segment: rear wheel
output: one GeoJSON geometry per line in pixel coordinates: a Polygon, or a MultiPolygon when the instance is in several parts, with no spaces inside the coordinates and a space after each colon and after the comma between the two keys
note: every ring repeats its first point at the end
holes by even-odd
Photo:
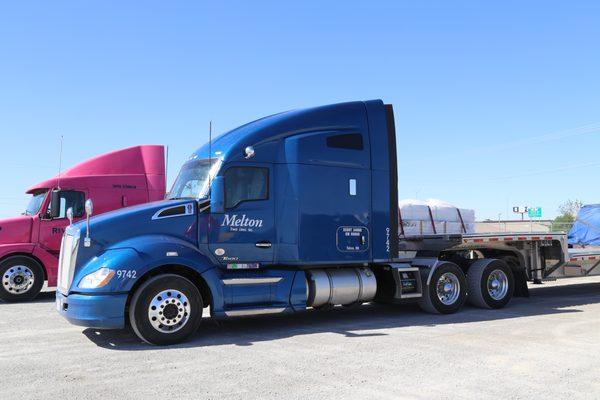
{"type": "Polygon", "coordinates": [[[173,274],[166,274],[151,278],[137,289],[130,303],[129,314],[130,323],[137,336],[149,344],[162,345],[176,344],[182,342],[197,331],[202,317],[203,302],[197,287],[189,280],[181,276],[173,274]]]}
{"type": "Polygon", "coordinates": [[[512,298],[514,291],[514,276],[512,270],[504,261],[491,259],[483,259],[477,261],[470,266],[468,271],[467,278],[469,289],[469,302],[475,306],[482,308],[498,309],[504,307],[512,298]]]}
{"type": "Polygon", "coordinates": [[[444,314],[450,314],[459,310],[465,302],[467,294],[466,291],[467,287],[464,273],[458,266],[452,263],[444,263],[436,268],[430,279],[430,283],[426,287],[422,297],[419,302],[419,306],[426,312],[444,314]]]}
{"type": "Polygon", "coordinates": [[[44,271],[40,264],[32,258],[25,256],[13,256],[7,258],[0,263],[1,284],[0,291],[0,299],[9,302],[25,301],[34,299],[39,294],[44,282],[44,271]]]}

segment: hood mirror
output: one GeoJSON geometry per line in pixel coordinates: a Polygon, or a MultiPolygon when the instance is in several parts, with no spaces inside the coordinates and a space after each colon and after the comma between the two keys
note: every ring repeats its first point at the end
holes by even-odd
{"type": "Polygon", "coordinates": [[[91,199],[87,199],[85,203],[86,221],[86,235],[84,241],[84,247],[90,247],[91,245],[90,228],[90,218],[93,212],[93,203],[91,199]]]}
{"type": "Polygon", "coordinates": [[[69,221],[69,225],[72,225],[73,221],[73,217],[74,213],[73,212],[73,208],[71,207],[69,207],[66,212],[66,217],[67,217],[69,221]]]}
{"type": "Polygon", "coordinates": [[[93,203],[91,199],[87,199],[85,203],[85,211],[88,218],[92,215],[93,211],[93,203]]]}

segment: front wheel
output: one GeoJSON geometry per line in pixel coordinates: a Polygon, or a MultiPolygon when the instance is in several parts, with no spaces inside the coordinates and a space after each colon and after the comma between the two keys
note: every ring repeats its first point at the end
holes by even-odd
{"type": "Polygon", "coordinates": [[[469,286],[469,302],[476,307],[494,309],[498,309],[504,307],[512,299],[515,288],[514,278],[512,270],[504,261],[493,259],[482,259],[477,261],[470,266],[467,274],[467,278],[469,286]]]}
{"type": "Polygon", "coordinates": [[[25,301],[34,299],[41,291],[44,281],[44,274],[43,269],[37,261],[25,256],[13,256],[7,258],[0,263],[1,284],[0,291],[0,299],[9,302],[25,301]]]}
{"type": "Polygon", "coordinates": [[[431,313],[446,314],[450,314],[459,310],[465,302],[467,294],[467,285],[465,276],[462,270],[455,264],[447,262],[441,265],[436,268],[430,278],[428,285],[425,285],[425,290],[422,297],[419,302],[419,306],[425,311],[431,313]]]}
{"type": "Polygon", "coordinates": [[[197,331],[202,317],[203,304],[201,296],[196,286],[186,278],[175,274],[166,274],[154,277],[142,284],[136,291],[131,300],[129,311],[129,318],[131,326],[138,337],[149,344],[160,345],[176,344],[182,342],[197,331]]]}

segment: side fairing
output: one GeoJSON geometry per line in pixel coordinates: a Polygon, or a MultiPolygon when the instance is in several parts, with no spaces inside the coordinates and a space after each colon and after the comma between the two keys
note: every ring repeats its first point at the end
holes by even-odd
{"type": "Polygon", "coordinates": [[[366,102],[368,115],[371,144],[370,148],[372,163],[371,167],[372,183],[371,201],[372,207],[372,255],[374,261],[389,261],[397,257],[398,251],[398,210],[397,165],[396,136],[393,110],[391,105],[386,105],[378,101],[366,102]]]}

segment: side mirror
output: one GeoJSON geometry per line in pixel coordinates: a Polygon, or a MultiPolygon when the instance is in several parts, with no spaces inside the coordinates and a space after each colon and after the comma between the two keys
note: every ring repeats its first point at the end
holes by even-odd
{"type": "Polygon", "coordinates": [[[69,207],[66,212],[66,216],[69,221],[69,224],[72,225],[73,221],[74,212],[72,207],[69,207]]]}
{"type": "Polygon", "coordinates": [[[51,193],[51,197],[49,215],[50,218],[58,218],[60,215],[60,191],[58,190],[53,190],[51,193]]]}
{"type": "Polygon", "coordinates": [[[86,221],[86,235],[84,239],[84,247],[90,247],[91,245],[90,228],[90,218],[93,212],[93,203],[91,199],[87,199],[85,203],[86,221]]]}
{"type": "Polygon", "coordinates": [[[85,203],[85,211],[88,218],[93,214],[93,203],[91,199],[87,199],[85,203]]]}
{"type": "Polygon", "coordinates": [[[225,209],[224,204],[224,181],[222,176],[218,176],[213,179],[211,189],[210,201],[211,213],[224,213],[225,209]]]}

